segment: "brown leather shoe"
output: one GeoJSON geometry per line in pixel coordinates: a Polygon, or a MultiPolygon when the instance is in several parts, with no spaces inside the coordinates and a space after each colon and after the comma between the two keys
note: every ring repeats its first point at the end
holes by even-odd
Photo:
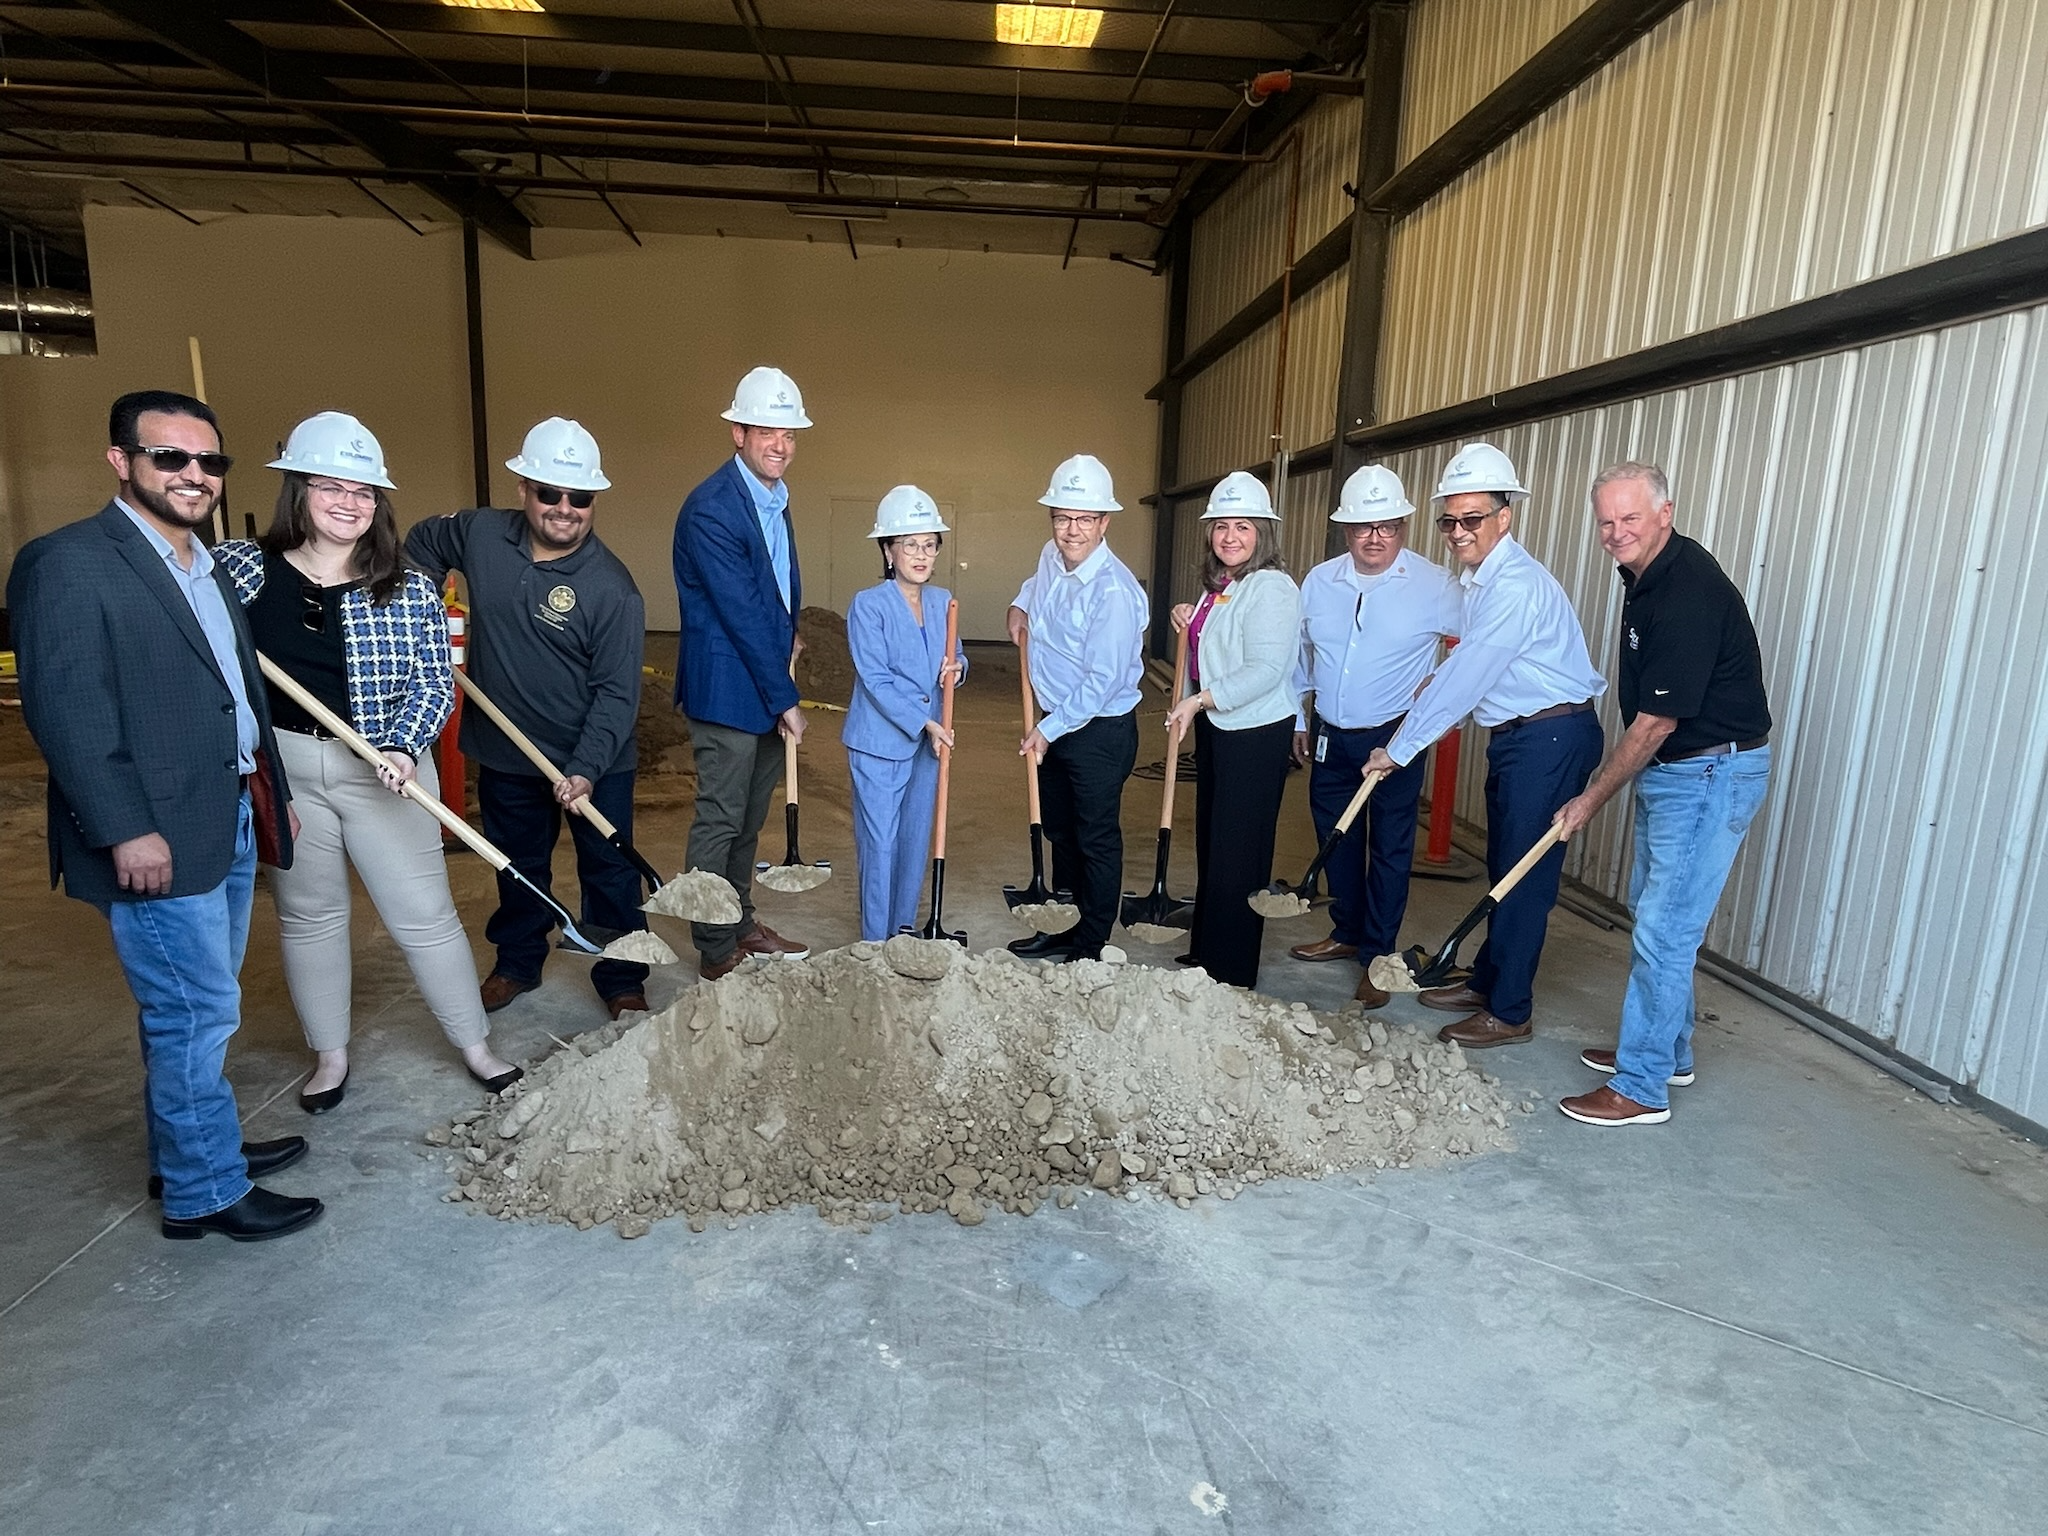
{"type": "Polygon", "coordinates": [[[1440,1042],[1457,1044],[1468,1049],[1482,1049],[1529,1040],[1533,1035],[1533,1026],[1530,1022],[1519,1025],[1508,1024],[1482,1009],[1439,1030],[1437,1037],[1440,1042]]]}
{"type": "Polygon", "coordinates": [[[1450,986],[1426,989],[1418,993],[1418,1000],[1423,1006],[1437,1010],[1464,1013],[1483,1011],[1490,1000],[1463,983],[1450,986]]]}
{"type": "Polygon", "coordinates": [[[479,990],[483,1009],[488,1014],[502,1010],[520,995],[538,989],[539,981],[519,981],[494,970],[481,984],[479,990]]]}
{"type": "Polygon", "coordinates": [[[647,1000],[643,993],[633,992],[605,999],[605,1004],[612,1020],[616,1021],[629,1012],[647,1012],[651,1011],[647,1000]]]}
{"type": "Polygon", "coordinates": [[[1365,1009],[1370,1010],[1386,1007],[1391,1001],[1389,993],[1379,988],[1371,982],[1370,975],[1361,977],[1354,994],[1354,1000],[1362,1004],[1365,1009]]]}
{"type": "Polygon", "coordinates": [[[806,945],[784,938],[765,925],[757,922],[752,930],[739,941],[739,954],[798,960],[807,958],[810,952],[806,945]]]}
{"type": "MultiPolygon", "coordinates": [[[[1591,1069],[1612,1075],[1617,1069],[1617,1051],[1609,1049],[1587,1048],[1580,1053],[1581,1062],[1591,1069]]],[[[1680,1073],[1674,1073],[1667,1078],[1667,1084],[1673,1086],[1690,1086],[1697,1079],[1693,1070],[1680,1073]]]]}
{"type": "Polygon", "coordinates": [[[1565,1115],[1579,1122],[1602,1127],[1635,1124],[1659,1124],[1670,1120],[1670,1109],[1643,1105],[1614,1090],[1611,1085],[1603,1085],[1588,1094],[1562,1099],[1558,1106],[1565,1115]]]}
{"type": "Polygon", "coordinates": [[[1289,951],[1290,956],[1298,960],[1314,963],[1352,959],[1357,956],[1358,950],[1356,945],[1339,942],[1333,936],[1320,941],[1293,946],[1289,951]]]}
{"type": "Polygon", "coordinates": [[[743,950],[737,950],[722,959],[714,961],[707,957],[700,958],[699,976],[708,981],[718,980],[736,969],[747,956],[743,950]]]}

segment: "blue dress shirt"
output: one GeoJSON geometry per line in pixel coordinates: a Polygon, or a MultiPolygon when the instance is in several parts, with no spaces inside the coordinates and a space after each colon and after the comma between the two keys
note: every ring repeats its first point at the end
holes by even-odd
{"type": "Polygon", "coordinates": [[[213,577],[214,562],[210,553],[196,537],[189,541],[192,559],[189,571],[181,564],[171,543],[147,520],[117,496],[117,504],[156,549],[199,623],[234,702],[237,731],[238,771],[244,775],[253,772],[259,739],[258,724],[249,700],[235,633],[224,593],[213,577]]]}
{"type": "Polygon", "coordinates": [[[753,502],[785,608],[789,607],[791,596],[791,565],[788,529],[785,514],[789,499],[786,484],[780,481],[771,486],[760,480],[736,453],[734,461],[739,468],[753,502]]]}

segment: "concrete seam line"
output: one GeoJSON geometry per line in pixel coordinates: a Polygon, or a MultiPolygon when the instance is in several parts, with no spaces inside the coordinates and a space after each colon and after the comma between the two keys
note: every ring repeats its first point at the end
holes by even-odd
{"type": "MultiPolygon", "coordinates": [[[[150,1202],[146,1200],[135,1203],[114,1218],[76,1250],[30,1287],[0,1309],[0,1318],[4,1318],[68,1268],[101,1240],[150,1202]]],[[[309,1072],[296,1075],[275,1091],[240,1121],[244,1125],[309,1076],[309,1072]]]]}
{"type": "Polygon", "coordinates": [[[2046,1439],[2048,1429],[2025,1423],[1990,1410],[1709,1313],[1666,1300],[1412,1214],[1393,1205],[1359,1193],[1339,1189],[1340,1196],[1375,1207],[1425,1229],[1504,1255],[1793,1353],[1940,1404],[2046,1439]]]}

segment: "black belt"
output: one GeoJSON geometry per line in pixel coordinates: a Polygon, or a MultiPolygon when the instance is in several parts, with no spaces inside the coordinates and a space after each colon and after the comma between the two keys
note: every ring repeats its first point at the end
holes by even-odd
{"type": "Polygon", "coordinates": [[[1595,706],[1590,700],[1556,705],[1525,716],[1514,718],[1492,726],[1491,731],[1497,734],[1513,730],[1537,722],[1593,710],[1595,706]]]}
{"type": "Polygon", "coordinates": [[[1381,724],[1362,727],[1341,727],[1335,725],[1317,713],[1314,719],[1321,730],[1333,734],[1362,734],[1366,732],[1392,729],[1397,730],[1406,717],[1404,712],[1381,724]]]}
{"type": "Polygon", "coordinates": [[[1672,763],[1708,756],[1728,755],[1755,750],[1768,745],[1768,735],[1743,741],[1719,743],[1662,757],[1658,761],[1672,763]]]}
{"type": "Polygon", "coordinates": [[[274,729],[325,741],[339,740],[335,734],[317,725],[299,726],[275,724],[274,729]]]}

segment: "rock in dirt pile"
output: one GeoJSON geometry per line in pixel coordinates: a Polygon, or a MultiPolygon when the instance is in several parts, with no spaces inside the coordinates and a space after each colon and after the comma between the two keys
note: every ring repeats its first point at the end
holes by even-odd
{"type": "Polygon", "coordinates": [[[847,1224],[942,1210],[972,1226],[992,1207],[1027,1215],[1049,1197],[1066,1206],[1084,1188],[1191,1203],[1276,1176],[1317,1177],[1340,1168],[1404,1166],[1508,1146],[1509,1100],[1457,1049],[1358,1015],[1323,1015],[1212,982],[1204,974],[1088,961],[1051,967],[899,935],[795,962],[751,961],[718,982],[692,988],[665,1012],[591,1033],[537,1065],[509,1096],[428,1136],[456,1150],[454,1200],[473,1201],[496,1216],[545,1218],[639,1235],[653,1218],[682,1213],[696,1231],[709,1219],[802,1204],[847,1224]]]}

